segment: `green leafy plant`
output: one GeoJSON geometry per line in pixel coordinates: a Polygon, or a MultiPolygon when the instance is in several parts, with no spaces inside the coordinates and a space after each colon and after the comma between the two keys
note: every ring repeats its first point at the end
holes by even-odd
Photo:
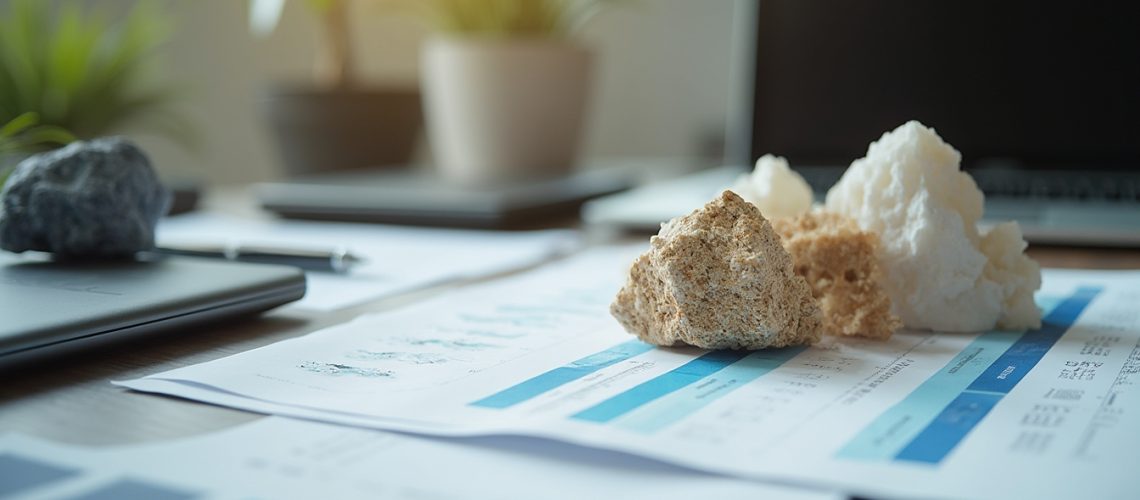
{"type": "Polygon", "coordinates": [[[0,127],[0,186],[4,185],[13,165],[11,159],[20,157],[25,154],[72,142],[75,138],[71,133],[59,127],[47,125],[40,125],[38,115],[32,111],[20,115],[0,127]]]}
{"type": "Polygon", "coordinates": [[[86,3],[74,0],[51,2],[39,0],[10,0],[6,12],[0,12],[0,123],[10,122],[25,113],[34,112],[43,125],[63,128],[80,137],[94,137],[132,126],[185,142],[190,140],[191,128],[169,107],[177,93],[173,88],[144,85],[147,64],[155,49],[169,37],[170,25],[157,9],[157,4],[145,1],[135,4],[123,21],[111,22],[109,14],[82,7],[86,3]]]}
{"type": "Polygon", "coordinates": [[[40,125],[38,115],[32,111],[20,115],[0,127],[0,156],[28,152],[32,152],[52,146],[65,145],[75,140],[74,135],[60,127],[48,125],[40,125]]]}

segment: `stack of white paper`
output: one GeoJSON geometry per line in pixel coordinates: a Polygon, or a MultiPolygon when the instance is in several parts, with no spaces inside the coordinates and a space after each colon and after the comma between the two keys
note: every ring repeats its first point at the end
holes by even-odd
{"type": "Polygon", "coordinates": [[[513,434],[542,437],[642,455],[706,471],[840,489],[865,495],[971,497],[1127,497],[1139,485],[1126,471],[1139,464],[1135,451],[1140,445],[1140,308],[1140,273],[1047,273],[1039,302],[1047,312],[1044,326],[1038,331],[965,334],[902,332],[886,342],[834,338],[816,347],[744,352],[654,348],[629,337],[608,315],[607,308],[637,248],[597,249],[519,277],[446,294],[408,309],[372,316],[236,356],[128,382],[124,386],[251,410],[358,425],[442,435],[513,434]]]}
{"type": "Polygon", "coordinates": [[[578,249],[581,244],[580,234],[571,230],[520,231],[516,232],[421,228],[386,225],[243,219],[210,214],[192,214],[165,219],[159,224],[157,238],[160,246],[224,245],[229,244],[279,246],[306,249],[345,249],[366,261],[344,275],[316,272],[308,274],[308,293],[293,306],[316,310],[333,310],[448,281],[482,277],[535,265],[553,257],[578,249]]]}
{"type": "Polygon", "coordinates": [[[239,498],[359,498],[412,499],[519,498],[548,499],[627,498],[679,499],[716,498],[811,500],[837,499],[838,495],[728,479],[643,460],[579,450],[551,458],[518,452],[521,443],[477,443],[457,444],[289,419],[270,418],[217,433],[171,442],[148,445],[94,449],[62,445],[20,435],[0,436],[0,498],[101,498],[136,499],[239,498]]]}

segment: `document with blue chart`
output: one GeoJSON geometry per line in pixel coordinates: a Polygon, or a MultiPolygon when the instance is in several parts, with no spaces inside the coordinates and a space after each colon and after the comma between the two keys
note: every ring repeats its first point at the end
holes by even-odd
{"type": "Polygon", "coordinates": [[[643,459],[581,448],[552,456],[533,456],[524,443],[484,442],[462,444],[294,419],[270,417],[216,432],[191,437],[131,445],[87,447],[54,442],[21,434],[0,434],[0,498],[15,500],[63,499],[156,500],[237,499],[492,499],[524,497],[553,500],[577,500],[587,498],[652,498],[656,500],[688,500],[694,498],[790,500],[840,500],[846,497],[833,492],[777,486],[702,473],[643,459]]]}
{"type": "Polygon", "coordinates": [[[975,497],[1122,497],[1140,487],[1131,471],[1140,464],[1140,272],[1047,271],[1037,300],[1045,315],[1042,327],[1034,331],[966,334],[902,331],[888,341],[828,338],[816,346],[745,352],[653,347],[628,336],[608,314],[608,305],[639,247],[599,248],[514,278],[458,290],[404,309],[375,315],[252,351],[122,384],[139,390],[175,395],[248,410],[380,428],[448,436],[523,434],[632,453],[697,469],[757,479],[831,487],[865,495],[975,497]]]}

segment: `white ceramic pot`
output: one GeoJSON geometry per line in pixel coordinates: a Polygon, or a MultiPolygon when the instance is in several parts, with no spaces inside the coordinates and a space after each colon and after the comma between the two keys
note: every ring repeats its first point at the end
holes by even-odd
{"type": "Polygon", "coordinates": [[[446,179],[463,184],[482,184],[511,179],[557,176],[568,172],[575,164],[589,90],[591,59],[589,50],[569,42],[552,40],[438,38],[429,41],[424,48],[422,81],[429,136],[437,165],[446,179]]]}

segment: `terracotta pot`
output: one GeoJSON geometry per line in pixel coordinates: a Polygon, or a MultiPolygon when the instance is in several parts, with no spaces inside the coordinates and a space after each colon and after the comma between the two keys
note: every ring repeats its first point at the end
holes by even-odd
{"type": "Polygon", "coordinates": [[[315,89],[282,87],[268,91],[263,100],[263,110],[275,137],[287,175],[294,176],[326,171],[367,167],[406,166],[409,162],[422,126],[422,112],[419,93],[414,89],[315,89]]]}
{"type": "Polygon", "coordinates": [[[430,143],[439,169],[444,178],[461,183],[476,184],[530,177],[550,177],[567,173],[575,165],[588,95],[592,58],[588,50],[570,42],[540,39],[494,39],[436,38],[425,45],[423,56],[423,85],[430,143]]]}

